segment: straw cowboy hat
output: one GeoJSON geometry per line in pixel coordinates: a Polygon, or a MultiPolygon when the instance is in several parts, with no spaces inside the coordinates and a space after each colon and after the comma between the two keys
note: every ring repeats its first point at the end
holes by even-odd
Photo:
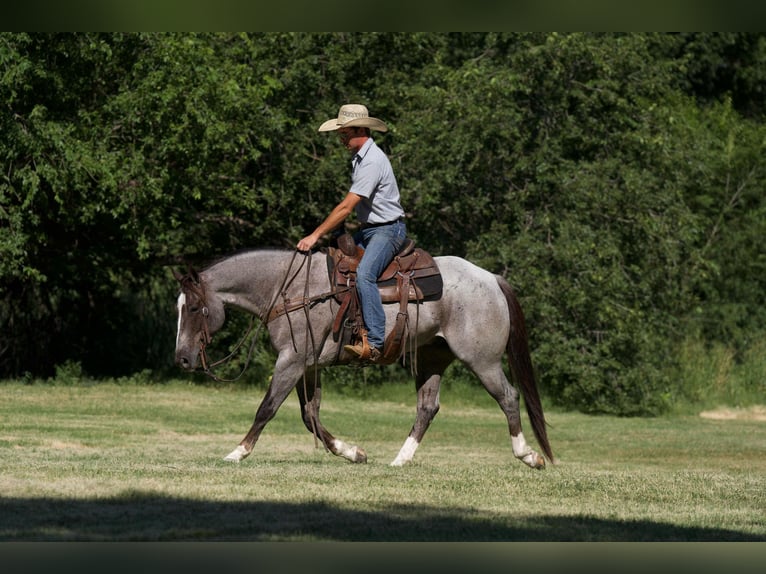
{"type": "Polygon", "coordinates": [[[366,127],[377,131],[384,132],[388,131],[387,125],[382,121],[369,115],[368,109],[364,105],[356,104],[347,104],[340,107],[338,117],[326,121],[319,127],[318,131],[323,132],[336,130],[340,128],[359,127],[366,127]]]}

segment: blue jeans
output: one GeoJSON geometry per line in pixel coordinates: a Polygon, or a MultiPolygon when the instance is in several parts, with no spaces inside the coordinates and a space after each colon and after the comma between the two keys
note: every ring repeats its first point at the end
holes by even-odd
{"type": "Polygon", "coordinates": [[[406,238],[406,225],[402,222],[396,222],[391,224],[363,229],[356,233],[355,242],[366,250],[357,268],[356,286],[362,309],[362,314],[368,334],[368,341],[371,347],[375,347],[382,351],[385,339],[385,314],[377,284],[378,278],[402,247],[406,238]]]}

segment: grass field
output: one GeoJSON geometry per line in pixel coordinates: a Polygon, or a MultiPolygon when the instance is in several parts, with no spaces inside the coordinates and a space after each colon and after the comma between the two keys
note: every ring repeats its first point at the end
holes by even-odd
{"type": "Polygon", "coordinates": [[[747,412],[645,419],[598,417],[555,411],[547,412],[550,440],[560,463],[535,472],[513,458],[505,420],[496,405],[484,395],[442,393],[442,408],[410,467],[389,468],[413,421],[415,397],[407,388],[378,397],[354,398],[324,390],[323,421],[336,436],[367,449],[369,463],[357,466],[323,452],[303,428],[293,394],[266,429],[252,456],[237,466],[221,460],[247,432],[263,390],[230,387],[214,388],[176,382],[168,385],[103,384],[60,385],[0,383],[0,541],[177,541],[750,541],[766,541],[766,423],[757,408],[747,412]]]}

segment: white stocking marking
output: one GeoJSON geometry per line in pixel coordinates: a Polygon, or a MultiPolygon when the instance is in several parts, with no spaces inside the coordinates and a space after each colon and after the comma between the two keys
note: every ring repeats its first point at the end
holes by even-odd
{"type": "Polygon", "coordinates": [[[352,462],[356,462],[357,458],[358,448],[356,445],[350,445],[346,443],[339,439],[335,439],[333,445],[338,454],[343,457],[352,462]]]}
{"type": "Polygon", "coordinates": [[[527,455],[533,452],[531,448],[527,443],[522,432],[518,432],[520,433],[516,436],[511,436],[512,446],[514,456],[518,458],[522,458],[527,455]]]}
{"type": "Polygon", "coordinates": [[[249,454],[246,449],[242,445],[238,445],[231,453],[224,458],[225,461],[235,462],[239,462],[246,458],[249,454]]]}
{"type": "Polygon", "coordinates": [[[419,445],[419,442],[412,437],[407,437],[396,458],[391,462],[390,466],[402,466],[412,460],[419,445]]]}
{"type": "Polygon", "coordinates": [[[536,468],[540,466],[539,461],[540,463],[539,455],[527,444],[522,432],[521,432],[515,437],[511,435],[512,447],[514,456],[522,460],[526,464],[531,467],[536,468]]]}
{"type": "Polygon", "coordinates": [[[186,304],[185,294],[181,293],[178,298],[177,306],[178,308],[178,325],[177,330],[176,349],[178,349],[179,341],[180,337],[181,327],[182,307],[186,304]]]}

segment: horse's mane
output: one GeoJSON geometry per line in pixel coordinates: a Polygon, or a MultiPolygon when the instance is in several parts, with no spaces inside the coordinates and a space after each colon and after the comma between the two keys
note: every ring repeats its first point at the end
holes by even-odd
{"type": "Polygon", "coordinates": [[[182,288],[194,290],[195,286],[199,284],[199,273],[207,270],[222,262],[241,256],[259,252],[274,252],[289,253],[293,251],[283,247],[259,247],[257,248],[243,248],[227,254],[216,256],[215,258],[204,261],[200,266],[187,262],[185,273],[182,274],[173,269],[173,273],[176,279],[180,284],[182,288]]]}
{"type": "Polygon", "coordinates": [[[294,250],[282,247],[257,247],[255,248],[243,248],[227,254],[218,255],[215,258],[206,260],[202,265],[200,269],[204,271],[222,262],[241,256],[259,252],[275,252],[288,253],[294,250]]]}

